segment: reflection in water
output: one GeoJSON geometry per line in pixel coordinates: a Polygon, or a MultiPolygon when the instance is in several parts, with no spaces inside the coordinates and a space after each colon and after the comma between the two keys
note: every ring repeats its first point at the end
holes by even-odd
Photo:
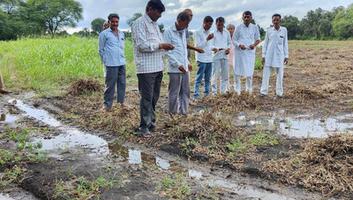
{"type": "Polygon", "coordinates": [[[328,137],[330,134],[346,132],[353,132],[353,122],[349,121],[342,121],[345,119],[352,119],[350,115],[343,115],[345,116],[331,117],[324,121],[317,119],[309,119],[303,118],[301,119],[289,118],[284,122],[279,123],[279,129],[280,133],[286,135],[290,137],[305,138],[321,138],[328,137]]]}
{"type": "Polygon", "coordinates": [[[7,114],[1,114],[0,119],[0,125],[1,123],[6,124],[14,124],[16,122],[17,118],[15,115],[7,114]]]}
{"type": "Polygon", "coordinates": [[[50,115],[47,111],[40,109],[35,108],[28,105],[19,100],[11,100],[10,103],[22,111],[25,112],[24,115],[42,122],[51,127],[57,128],[62,134],[49,139],[41,138],[34,138],[32,142],[36,143],[40,142],[42,145],[42,149],[46,151],[63,150],[67,150],[88,149],[92,153],[105,155],[109,155],[109,150],[107,141],[93,134],[84,133],[76,128],[65,126],[60,122],[50,115]]]}
{"type": "Polygon", "coordinates": [[[31,118],[33,118],[46,124],[52,127],[58,127],[62,125],[60,122],[51,116],[50,115],[47,111],[41,109],[37,109],[30,106],[24,103],[20,100],[10,100],[9,103],[13,105],[23,112],[25,112],[25,116],[27,116],[31,118]]]}

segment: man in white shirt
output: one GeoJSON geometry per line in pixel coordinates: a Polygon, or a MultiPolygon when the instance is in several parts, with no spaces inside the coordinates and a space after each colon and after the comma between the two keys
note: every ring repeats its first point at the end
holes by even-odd
{"type": "Polygon", "coordinates": [[[224,26],[225,20],[223,17],[218,17],[216,20],[216,25],[217,29],[214,33],[214,37],[212,41],[212,50],[214,53],[213,58],[212,83],[212,89],[213,95],[217,95],[218,91],[218,84],[220,78],[220,92],[221,94],[225,94],[228,90],[229,80],[229,72],[228,59],[227,55],[230,53],[231,39],[229,32],[226,30],[224,26]]]}
{"type": "Polygon", "coordinates": [[[255,65],[256,47],[260,42],[260,36],[259,29],[257,25],[251,23],[252,19],[252,14],[249,10],[243,13],[243,24],[239,25],[236,29],[234,40],[235,51],[234,54],[234,67],[236,82],[236,91],[239,95],[241,92],[241,76],[246,77],[246,91],[251,94],[253,90],[252,87],[253,80],[253,76],[255,65]]]}
{"type": "Polygon", "coordinates": [[[164,34],[165,41],[171,44],[175,47],[173,50],[168,51],[167,55],[169,63],[169,87],[168,96],[169,114],[181,114],[186,115],[188,111],[189,100],[190,96],[189,81],[189,73],[192,69],[188,59],[187,44],[186,33],[185,29],[187,28],[190,21],[190,18],[188,14],[182,11],[177,17],[176,23],[165,31],[164,34]]]}
{"type": "Polygon", "coordinates": [[[197,75],[196,76],[195,80],[194,99],[200,99],[199,88],[204,77],[205,81],[205,90],[204,92],[205,96],[208,96],[210,92],[210,84],[212,69],[212,61],[213,63],[212,54],[212,40],[214,37],[214,35],[210,30],[212,26],[213,22],[213,18],[209,16],[206,16],[203,21],[203,27],[195,33],[195,47],[203,49],[204,53],[200,53],[196,52],[196,59],[198,67],[197,75]]]}
{"type": "Polygon", "coordinates": [[[149,0],[146,7],[146,14],[135,21],[132,27],[132,31],[134,46],[134,55],[138,81],[139,91],[141,96],[140,107],[140,115],[141,117],[140,126],[138,130],[138,134],[144,137],[151,137],[150,131],[154,130],[156,126],[156,119],[155,110],[159,97],[164,65],[162,56],[165,54],[165,50],[173,50],[173,45],[164,42],[163,36],[158,26],[157,21],[165,10],[165,7],[160,0],[149,0]]]}
{"type": "Polygon", "coordinates": [[[265,40],[263,45],[262,54],[262,64],[264,65],[263,74],[262,84],[260,92],[262,96],[267,96],[268,94],[269,81],[271,73],[271,67],[275,70],[277,75],[276,82],[276,94],[279,98],[283,96],[283,86],[284,64],[288,64],[288,36],[287,29],[281,26],[281,15],[275,13],[272,17],[273,27],[268,28],[266,34],[265,40]]]}

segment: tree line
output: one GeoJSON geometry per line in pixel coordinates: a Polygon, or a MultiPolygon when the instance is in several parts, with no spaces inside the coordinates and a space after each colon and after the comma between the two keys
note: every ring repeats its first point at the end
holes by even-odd
{"type": "Polygon", "coordinates": [[[16,39],[22,36],[44,35],[47,34],[53,36],[61,33],[63,27],[75,27],[77,22],[82,19],[82,5],[78,2],[74,0],[0,0],[0,40],[7,40],[16,39]]]}
{"type": "MultiPolygon", "coordinates": [[[[78,21],[82,19],[82,5],[78,2],[74,0],[0,0],[0,40],[7,40],[16,39],[19,37],[47,35],[69,35],[62,29],[65,27],[75,27],[78,21]]],[[[288,39],[346,39],[353,38],[353,4],[346,8],[342,6],[334,8],[330,11],[324,10],[320,8],[309,11],[303,19],[299,20],[299,18],[291,15],[282,17],[282,25],[288,28],[288,39]]],[[[103,18],[96,18],[91,23],[91,30],[86,28],[75,34],[81,36],[96,36],[102,30],[103,18]]],[[[136,19],[143,15],[141,13],[137,13],[126,22],[131,26],[136,19]]],[[[264,31],[261,27],[261,34],[264,35],[264,31]]],[[[163,23],[159,27],[163,29],[163,23]]]]}
{"type": "Polygon", "coordinates": [[[313,10],[309,11],[304,18],[300,20],[296,17],[291,15],[283,17],[282,22],[283,26],[287,27],[288,31],[288,38],[291,39],[346,39],[353,38],[353,4],[346,8],[342,6],[340,7],[334,8],[330,11],[324,10],[320,8],[313,10]]]}

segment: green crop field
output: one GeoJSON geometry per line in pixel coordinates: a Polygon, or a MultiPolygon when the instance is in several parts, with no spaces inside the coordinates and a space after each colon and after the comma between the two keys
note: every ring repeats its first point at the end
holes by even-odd
{"type": "MultiPolygon", "coordinates": [[[[65,87],[74,80],[82,78],[93,78],[103,81],[103,67],[98,52],[98,42],[96,38],[89,38],[67,37],[69,38],[45,39],[25,39],[7,42],[0,42],[0,68],[3,74],[7,86],[14,90],[34,90],[43,94],[57,94],[65,87]]],[[[135,78],[135,68],[133,65],[133,60],[132,45],[131,41],[126,41],[127,73],[128,77],[135,78]]]]}

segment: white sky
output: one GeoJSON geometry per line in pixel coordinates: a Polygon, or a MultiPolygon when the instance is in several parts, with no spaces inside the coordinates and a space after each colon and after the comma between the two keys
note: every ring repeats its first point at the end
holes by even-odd
{"type": "MultiPolygon", "coordinates": [[[[335,7],[342,6],[347,6],[353,3],[353,0],[232,0],[162,0],[166,7],[166,11],[159,20],[158,22],[163,24],[167,27],[174,23],[177,13],[186,8],[190,8],[193,10],[194,16],[193,20],[190,25],[191,29],[197,29],[201,26],[203,18],[207,15],[209,15],[215,18],[221,16],[225,17],[226,23],[232,23],[236,25],[241,24],[241,13],[246,10],[252,11],[255,20],[262,27],[268,27],[271,22],[271,18],[272,14],[277,13],[283,15],[293,15],[300,18],[304,17],[309,10],[313,10],[320,7],[326,10],[330,10],[335,7]]],[[[109,13],[113,12],[120,14],[120,29],[127,29],[128,27],[126,21],[136,12],[144,13],[147,0],[98,0],[78,0],[82,5],[84,10],[83,15],[84,19],[79,22],[77,28],[67,30],[70,32],[85,28],[90,28],[90,22],[94,19],[99,17],[106,19],[109,13]]]]}

